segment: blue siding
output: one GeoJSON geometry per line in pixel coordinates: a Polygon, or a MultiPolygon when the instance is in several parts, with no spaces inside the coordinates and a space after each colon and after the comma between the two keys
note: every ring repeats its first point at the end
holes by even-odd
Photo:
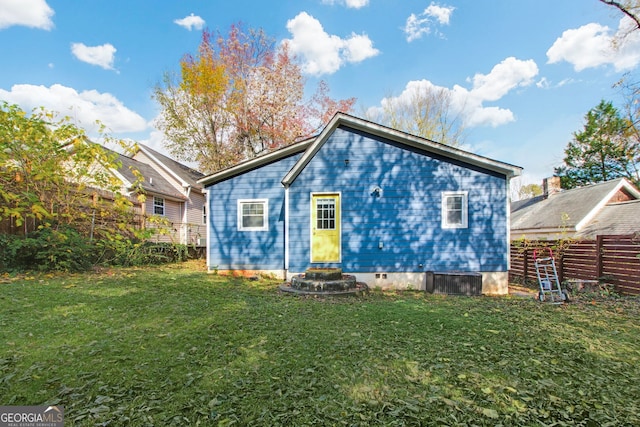
{"type": "MultiPolygon", "coordinates": [[[[393,142],[375,138],[350,130],[338,128],[290,186],[290,271],[303,271],[310,266],[310,201],[312,192],[341,192],[342,268],[346,271],[373,272],[413,272],[434,270],[483,271],[507,271],[507,243],[506,180],[504,176],[396,146],[393,142]],[[465,229],[441,229],[441,195],[443,191],[468,191],[469,226],[465,229]],[[382,188],[382,197],[376,197],[372,192],[376,186],[382,188]]],[[[334,264],[313,264],[317,266],[338,266],[334,264]]]]}
{"type": "MultiPolygon", "coordinates": [[[[502,175],[408,148],[387,140],[339,127],[328,139],[291,185],[289,192],[290,220],[289,230],[290,272],[300,272],[311,266],[339,266],[335,264],[310,264],[310,226],[311,194],[318,192],[339,192],[341,196],[342,267],[345,271],[366,272],[475,271],[507,271],[508,242],[507,227],[506,178],[502,175]],[[468,229],[441,229],[441,200],[443,191],[468,191],[468,229]],[[372,193],[375,187],[382,188],[381,198],[372,193]]],[[[210,228],[209,267],[224,270],[284,270],[284,190],[281,181],[302,155],[295,155],[210,186],[209,224],[210,228]],[[269,199],[269,231],[238,232],[237,221],[237,199],[269,199]]]]}
{"type": "Polygon", "coordinates": [[[208,218],[210,228],[209,267],[224,270],[284,270],[284,189],[281,183],[282,178],[293,166],[301,155],[296,155],[262,167],[208,187],[210,194],[209,210],[210,214],[208,218]],[[237,203],[238,199],[268,199],[268,217],[269,227],[268,231],[239,231],[237,224],[237,203]]]}

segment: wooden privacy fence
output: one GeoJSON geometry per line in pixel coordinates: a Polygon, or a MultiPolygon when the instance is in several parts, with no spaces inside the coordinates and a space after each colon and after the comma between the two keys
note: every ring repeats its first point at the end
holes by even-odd
{"type": "Polygon", "coordinates": [[[569,240],[549,241],[513,241],[510,248],[511,264],[509,275],[510,281],[532,281],[537,283],[537,279],[533,255],[535,249],[552,248],[560,282],[573,279],[594,280],[614,285],[615,290],[622,294],[633,295],[640,295],[640,235],[603,235],[597,236],[596,240],[585,240],[573,241],[569,240]]]}

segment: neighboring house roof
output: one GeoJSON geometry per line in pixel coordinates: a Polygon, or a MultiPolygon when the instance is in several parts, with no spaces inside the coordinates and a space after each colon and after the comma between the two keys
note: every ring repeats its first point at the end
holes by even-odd
{"type": "Polygon", "coordinates": [[[387,127],[343,113],[337,113],[318,136],[290,145],[284,148],[250,160],[200,179],[199,182],[206,186],[213,184],[258,167],[271,163],[295,154],[304,153],[282,180],[282,184],[286,186],[290,185],[336,129],[341,126],[350,128],[387,139],[413,149],[417,149],[501,174],[509,178],[520,175],[522,168],[468,152],[457,148],[439,143],[387,127]]]}
{"type": "Polygon", "coordinates": [[[202,185],[197,182],[206,175],[172,159],[145,145],[138,143],[137,147],[151,159],[157,163],[159,167],[163,167],[167,173],[175,177],[177,181],[181,182],[183,187],[191,186],[192,187],[201,189],[202,185]]]}
{"type": "Polygon", "coordinates": [[[602,213],[603,209],[609,204],[616,202],[618,195],[622,194],[628,199],[640,199],[640,192],[624,178],[618,179],[580,188],[562,191],[546,198],[541,196],[511,203],[511,231],[513,239],[523,235],[538,233],[573,233],[581,231],[602,213]]]}
{"type": "MultiPolygon", "coordinates": [[[[133,159],[107,147],[91,141],[86,137],[84,143],[98,145],[104,150],[116,156],[115,161],[120,164],[118,168],[109,168],[110,172],[121,181],[123,189],[128,192],[134,192],[141,188],[146,192],[182,201],[188,199],[157,170],[151,165],[133,159]],[[138,183],[138,177],[134,170],[138,171],[143,178],[142,182],[138,183]]],[[[73,149],[72,144],[67,144],[68,149],[73,149]]]]}
{"type": "Polygon", "coordinates": [[[136,170],[140,173],[144,180],[141,184],[142,189],[147,192],[179,200],[186,200],[186,197],[166,180],[163,176],[150,165],[144,163],[118,153],[118,161],[121,165],[117,171],[125,186],[130,189],[134,186],[138,179],[137,175],[132,171],[136,170]]]}
{"type": "Polygon", "coordinates": [[[598,235],[628,235],[640,233],[640,200],[633,200],[631,201],[616,203],[605,206],[595,219],[577,234],[576,237],[585,238],[594,238],[598,235]]]}

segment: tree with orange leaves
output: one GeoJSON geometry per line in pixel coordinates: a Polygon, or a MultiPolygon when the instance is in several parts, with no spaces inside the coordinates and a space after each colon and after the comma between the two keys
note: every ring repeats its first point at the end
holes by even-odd
{"type": "Polygon", "coordinates": [[[329,97],[327,84],[321,81],[316,92],[308,101],[304,100],[305,79],[295,58],[290,53],[286,42],[278,45],[261,30],[245,29],[240,25],[232,25],[226,37],[219,34],[214,42],[211,32],[204,31],[197,55],[185,55],[180,62],[180,75],[165,73],[164,83],[155,87],[154,96],[162,108],[157,125],[165,134],[169,151],[180,160],[195,160],[203,172],[214,172],[260,154],[292,143],[299,138],[312,135],[338,111],[349,112],[355,102],[354,98],[336,101],[329,97]]]}

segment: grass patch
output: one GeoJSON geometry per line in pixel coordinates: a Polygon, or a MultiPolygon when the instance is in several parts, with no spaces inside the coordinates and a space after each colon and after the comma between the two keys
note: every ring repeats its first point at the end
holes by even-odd
{"type": "Polygon", "coordinates": [[[326,299],[281,295],[274,281],[249,281],[206,274],[201,265],[191,262],[183,265],[106,270],[89,274],[4,277],[0,279],[0,398],[3,405],[64,404],[66,425],[250,425],[255,426],[302,425],[640,425],[640,312],[638,300],[627,299],[570,304],[558,306],[540,304],[530,298],[442,297],[415,292],[395,293],[374,292],[361,297],[326,299]]]}

